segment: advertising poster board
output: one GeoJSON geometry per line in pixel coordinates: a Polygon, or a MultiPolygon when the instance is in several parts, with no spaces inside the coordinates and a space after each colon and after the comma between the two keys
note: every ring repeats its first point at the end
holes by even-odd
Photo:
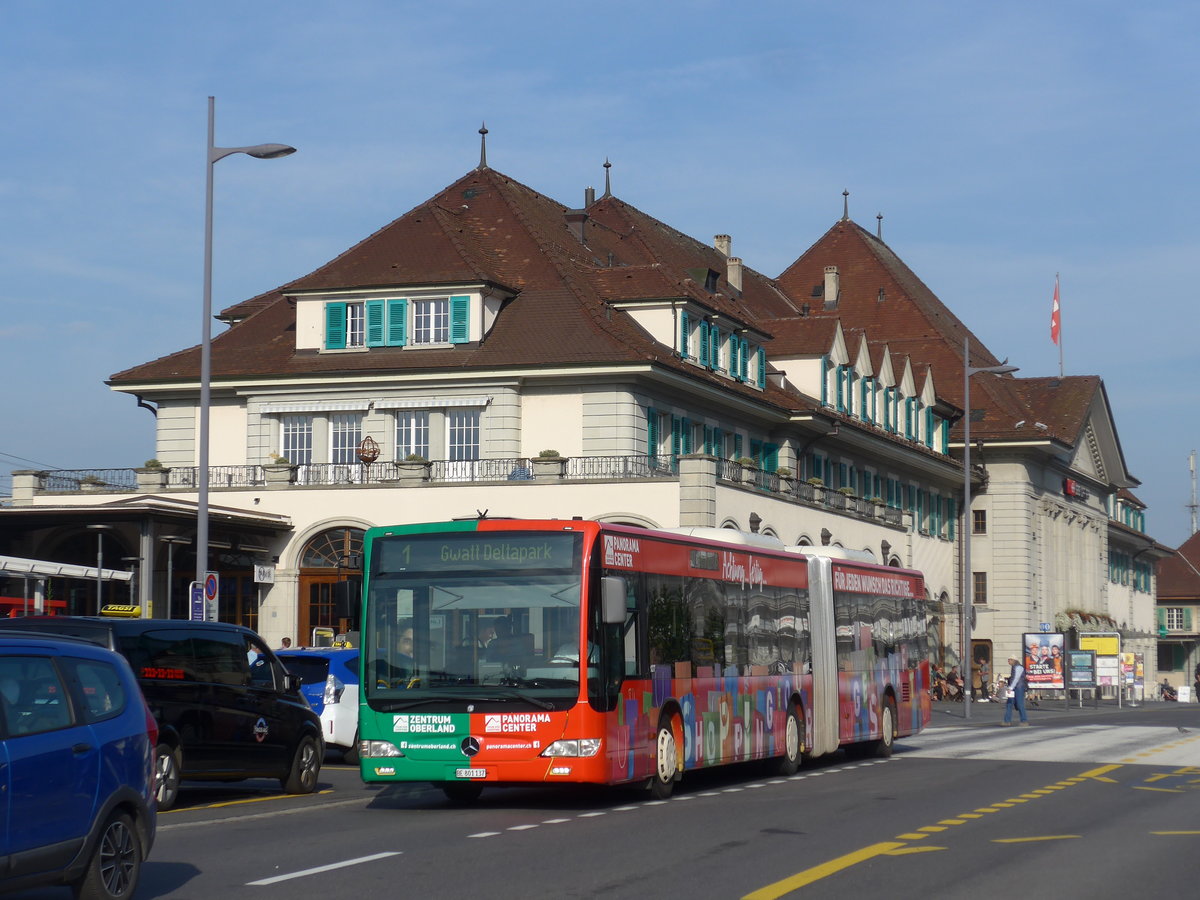
{"type": "Polygon", "coordinates": [[[1096,654],[1096,666],[1098,685],[1102,687],[1118,687],[1120,683],[1120,636],[1115,633],[1081,633],[1079,637],[1079,649],[1093,650],[1096,654]]]}
{"type": "Polygon", "coordinates": [[[1073,689],[1090,689],[1096,687],[1095,655],[1094,651],[1086,650],[1070,650],[1068,654],[1068,686],[1073,689]]]}
{"type": "Polygon", "coordinates": [[[1064,657],[1065,635],[1061,633],[1025,633],[1023,637],[1024,655],[1027,682],[1030,689],[1039,690],[1065,690],[1064,669],[1064,657]]]}

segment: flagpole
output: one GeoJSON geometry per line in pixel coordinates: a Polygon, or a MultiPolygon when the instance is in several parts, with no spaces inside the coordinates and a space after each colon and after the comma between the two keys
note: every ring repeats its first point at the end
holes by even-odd
{"type": "Polygon", "coordinates": [[[1060,378],[1064,376],[1065,372],[1064,368],[1063,345],[1061,322],[1061,299],[1059,277],[1059,273],[1056,272],[1056,298],[1059,298],[1059,338],[1058,345],[1060,357],[1060,378]]]}

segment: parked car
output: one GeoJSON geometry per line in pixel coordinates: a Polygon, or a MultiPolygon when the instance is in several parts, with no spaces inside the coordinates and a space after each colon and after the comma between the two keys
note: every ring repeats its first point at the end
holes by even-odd
{"type": "Polygon", "coordinates": [[[130,898],[137,886],[143,862],[152,848],[156,831],[154,752],[159,732],[128,663],[119,655],[84,641],[10,630],[0,633],[0,892],[42,885],[71,885],[80,898],[130,898]]]}
{"type": "Polygon", "coordinates": [[[300,794],[315,791],[324,754],[321,722],[300,691],[300,679],[290,675],[258,635],[245,627],[224,623],[155,619],[116,619],[54,616],[0,619],[0,635],[7,629],[38,630],[81,637],[123,654],[131,666],[160,729],[155,755],[157,805],[163,811],[175,804],[181,780],[235,780],[253,777],[277,777],[286,792],[300,794]]]}
{"type": "Polygon", "coordinates": [[[350,764],[358,764],[358,700],[360,651],[356,649],[304,648],[280,651],[276,654],[291,673],[300,676],[302,683],[301,689],[312,707],[320,716],[326,745],[343,751],[343,759],[350,764]]]}

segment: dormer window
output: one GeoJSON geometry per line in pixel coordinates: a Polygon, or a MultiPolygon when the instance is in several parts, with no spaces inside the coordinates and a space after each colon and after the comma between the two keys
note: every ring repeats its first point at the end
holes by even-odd
{"type": "Polygon", "coordinates": [[[332,301],[324,303],[324,349],[329,350],[382,347],[429,346],[465,343],[470,340],[471,297],[466,294],[446,297],[373,299],[361,301],[332,301]]]}

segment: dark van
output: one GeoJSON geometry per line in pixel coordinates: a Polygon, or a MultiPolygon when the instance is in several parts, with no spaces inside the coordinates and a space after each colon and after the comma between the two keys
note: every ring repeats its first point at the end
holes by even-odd
{"type": "Polygon", "coordinates": [[[121,653],[130,663],[160,729],[155,754],[157,806],[168,810],[176,801],[181,780],[233,780],[254,777],[278,778],[285,792],[299,794],[315,791],[324,750],[320,720],[300,691],[300,679],[287,671],[258,635],[246,628],[232,624],[175,620],[53,616],[0,619],[0,628],[13,628],[80,637],[121,653]]]}

